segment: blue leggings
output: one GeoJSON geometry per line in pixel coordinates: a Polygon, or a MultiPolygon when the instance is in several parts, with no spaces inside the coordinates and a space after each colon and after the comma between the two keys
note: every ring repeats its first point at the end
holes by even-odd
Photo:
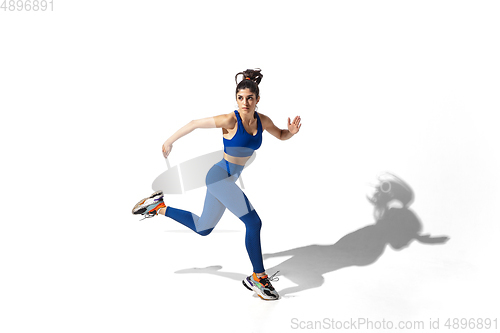
{"type": "Polygon", "coordinates": [[[203,211],[200,217],[190,212],[170,207],[167,207],[165,215],[173,219],[191,229],[200,235],[205,236],[211,233],[227,208],[245,224],[246,228],[245,245],[255,273],[264,273],[264,269],[261,249],[260,234],[262,223],[258,215],[241,189],[235,183],[239,177],[244,167],[227,161],[223,159],[211,168],[206,177],[207,191],[203,211]]]}

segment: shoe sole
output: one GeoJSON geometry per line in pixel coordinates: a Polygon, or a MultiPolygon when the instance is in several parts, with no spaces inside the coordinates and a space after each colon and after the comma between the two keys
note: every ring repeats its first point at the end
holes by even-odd
{"type": "Polygon", "coordinates": [[[132,214],[137,215],[142,214],[146,211],[148,206],[152,204],[159,199],[162,199],[164,193],[160,190],[155,192],[151,195],[150,196],[139,201],[134,207],[132,211],[132,214]]]}
{"type": "Polygon", "coordinates": [[[242,279],[242,284],[249,290],[254,292],[262,299],[266,301],[278,300],[280,298],[265,298],[268,296],[263,296],[259,288],[256,287],[252,285],[250,286],[246,283],[248,283],[246,277],[243,281],[242,279]]]}

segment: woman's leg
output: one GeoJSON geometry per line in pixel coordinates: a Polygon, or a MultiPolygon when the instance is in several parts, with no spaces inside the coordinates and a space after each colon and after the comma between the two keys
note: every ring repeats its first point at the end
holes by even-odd
{"type": "MultiPolygon", "coordinates": [[[[189,228],[199,234],[199,235],[206,236],[210,234],[217,224],[225,211],[226,207],[221,203],[207,190],[203,211],[201,217],[188,211],[183,210],[171,207],[165,207],[164,215],[171,218],[189,228]]],[[[163,214],[163,211],[159,212],[163,214]]]]}
{"type": "MultiPolygon", "coordinates": [[[[211,233],[221,218],[226,208],[207,188],[203,211],[200,217],[188,211],[175,208],[169,206],[159,211],[159,213],[171,218],[189,228],[199,234],[199,235],[206,236],[211,233]]],[[[220,172],[221,168],[215,164],[209,171],[206,178],[207,186],[211,183],[213,183],[228,177],[228,175],[220,172]]]]}
{"type": "Polygon", "coordinates": [[[235,183],[238,177],[239,172],[232,176],[228,177],[229,171],[221,168],[211,171],[218,174],[213,179],[221,179],[218,181],[207,183],[207,190],[223,205],[235,215],[244,223],[246,228],[245,243],[248,255],[249,255],[255,273],[261,274],[265,274],[261,249],[260,232],[262,224],[261,220],[248,199],[244,193],[235,183]]]}
{"type": "Polygon", "coordinates": [[[235,165],[225,167],[225,159],[212,167],[206,176],[207,192],[202,215],[199,217],[191,212],[171,207],[160,210],[160,213],[173,219],[191,229],[201,235],[205,236],[209,234],[220,220],[226,208],[228,209],[244,223],[246,227],[245,245],[254,269],[254,272],[260,275],[265,274],[263,263],[260,239],[261,220],[244,193],[235,183],[242,169],[235,165]]]}

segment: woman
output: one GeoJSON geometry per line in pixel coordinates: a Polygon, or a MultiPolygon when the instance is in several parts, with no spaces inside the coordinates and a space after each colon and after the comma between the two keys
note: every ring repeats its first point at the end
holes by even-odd
{"type": "Polygon", "coordinates": [[[164,215],[175,220],[203,236],[210,234],[222,216],[226,208],[238,217],[246,225],[245,245],[253,267],[253,274],[242,281],[244,286],[256,292],[262,299],[269,300],[279,299],[279,296],[271,284],[263,266],[260,238],[261,220],[244,193],[235,183],[253,152],[261,146],[262,140],[262,132],[266,130],[280,140],[286,140],[297,134],[301,126],[299,116],[295,117],[292,123],[288,117],[288,130],[282,130],[276,127],[268,116],[255,112],[260,98],[258,85],[263,77],[259,69],[243,71],[235,75],[235,81],[240,74],[244,77],[237,85],[236,92],[236,98],[238,105],[238,110],[228,114],[192,121],[180,129],[164,142],[162,148],[163,154],[166,159],[171,151],[175,141],[198,128],[222,128],[224,148],[224,154],[223,159],[212,167],[206,176],[207,191],[203,211],[201,216],[165,205],[163,201],[163,193],[159,191],[140,201],[133,209],[133,214],[140,214],[149,217],[157,215],[164,215]]]}

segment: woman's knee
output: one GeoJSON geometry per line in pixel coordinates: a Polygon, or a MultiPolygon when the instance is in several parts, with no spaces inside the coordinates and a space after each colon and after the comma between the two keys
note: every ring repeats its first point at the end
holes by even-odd
{"type": "Polygon", "coordinates": [[[215,229],[213,228],[209,228],[211,229],[207,229],[202,231],[196,232],[200,235],[203,236],[207,236],[215,229]]]}
{"type": "Polygon", "coordinates": [[[247,228],[251,228],[255,230],[260,230],[262,226],[262,222],[260,218],[255,210],[252,210],[252,211],[240,217],[241,220],[243,221],[247,228]]]}

